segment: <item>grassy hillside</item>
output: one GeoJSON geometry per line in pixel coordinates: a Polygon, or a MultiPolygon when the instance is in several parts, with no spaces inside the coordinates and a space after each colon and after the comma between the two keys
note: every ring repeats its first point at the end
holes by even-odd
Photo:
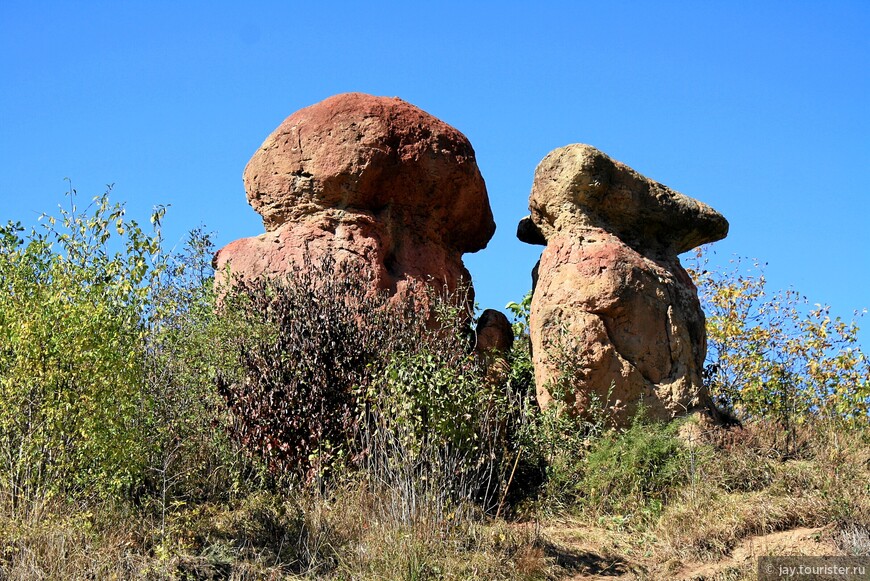
{"type": "Polygon", "coordinates": [[[315,265],[280,284],[245,284],[234,290],[212,288],[210,236],[194,230],[184,250],[167,254],[160,235],[162,210],[143,228],[104,195],[27,231],[10,223],[0,233],[0,579],[273,579],[296,578],[371,579],[754,578],[755,557],[765,553],[870,555],[870,366],[856,343],[858,327],[829,317],[826,308],[805,309],[794,293],[770,294],[757,271],[715,272],[699,260],[692,269],[707,310],[710,353],[707,380],[723,411],[740,421],[722,428],[697,415],[664,425],[639,417],[628,430],[611,429],[606,409],[583,419],[536,407],[527,338],[527,301],[511,305],[517,342],[506,362],[475,356],[457,297],[435,297],[436,313],[393,306],[366,293],[366,281],[322,276],[332,265],[315,265]]]}

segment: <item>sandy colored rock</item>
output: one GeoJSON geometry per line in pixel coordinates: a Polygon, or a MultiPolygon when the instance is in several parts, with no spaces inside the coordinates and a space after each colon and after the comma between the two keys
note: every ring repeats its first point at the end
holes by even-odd
{"type": "Polygon", "coordinates": [[[674,256],[706,243],[725,238],[729,226],[723,216],[708,206],[644,176],[593,147],[582,144],[573,144],[554,150],[537,167],[529,204],[532,222],[546,241],[556,233],[589,229],[602,229],[612,233],[625,243],[636,247],[645,254],[660,254],[674,256]]]}
{"type": "Polygon", "coordinates": [[[232,274],[244,277],[279,276],[329,255],[336,261],[337,267],[351,273],[364,269],[373,276],[375,287],[400,297],[427,287],[453,292],[471,280],[461,260],[462,254],[483,249],[496,230],[485,187],[470,142],[456,129],[401,99],[350,93],[335,96],[292,114],[268,137],[249,162],[243,175],[248,202],[263,218],[266,234],[233,242],[217,252],[214,263],[222,280],[228,266],[232,274]]]}
{"type": "Polygon", "coordinates": [[[593,406],[604,404],[617,424],[625,424],[642,403],[652,418],[667,419],[710,404],[701,376],[706,349],[705,322],[694,284],[680,263],[677,254],[727,235],[728,224],[723,217],[711,208],[647,178],[590,146],[577,144],[558,149],[548,155],[537,168],[530,201],[531,216],[518,227],[518,236],[529,243],[547,242],[539,264],[530,313],[530,330],[539,404],[550,405],[555,390],[581,413],[589,413],[593,406]]]}

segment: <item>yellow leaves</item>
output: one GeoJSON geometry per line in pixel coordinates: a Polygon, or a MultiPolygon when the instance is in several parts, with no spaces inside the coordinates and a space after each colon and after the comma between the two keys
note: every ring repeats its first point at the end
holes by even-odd
{"type": "Polygon", "coordinates": [[[741,415],[778,417],[782,415],[821,414],[839,418],[850,417],[868,421],[867,410],[870,404],[870,366],[864,354],[856,347],[858,328],[854,322],[846,323],[830,316],[830,306],[819,303],[808,310],[806,298],[793,290],[767,294],[764,274],[758,270],[746,274],[741,269],[741,260],[736,258],[730,270],[714,270],[703,255],[698,255],[705,268],[694,268],[701,301],[707,315],[708,363],[712,371],[708,379],[712,392],[741,415]]]}

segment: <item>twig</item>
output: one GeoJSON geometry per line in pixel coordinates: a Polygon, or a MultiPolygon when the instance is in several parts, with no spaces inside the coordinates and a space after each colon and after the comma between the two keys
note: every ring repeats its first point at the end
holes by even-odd
{"type": "Polygon", "coordinates": [[[504,491],[503,491],[501,500],[500,500],[495,517],[497,519],[499,518],[502,508],[514,476],[518,463],[522,451],[522,447],[519,447],[515,461],[508,481],[504,491]]]}

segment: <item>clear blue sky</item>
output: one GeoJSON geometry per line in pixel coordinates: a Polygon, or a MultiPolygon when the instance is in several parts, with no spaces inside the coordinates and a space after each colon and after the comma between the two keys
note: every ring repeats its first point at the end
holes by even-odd
{"type": "Polygon", "coordinates": [[[218,245],[262,232],[261,220],[246,203],[241,177],[245,164],[266,136],[290,113],[336,93],[357,91],[403,98],[457,127],[472,140],[499,228],[488,249],[466,257],[481,306],[501,308],[529,290],[529,272],[541,250],[515,240],[516,222],[525,214],[534,168],[551,149],[575,142],[589,143],[650,177],[712,205],[730,219],[731,236],[715,246],[721,263],[734,254],[766,260],[771,287],[796,287],[813,302],[831,302],[836,313],[851,318],[852,310],[870,306],[870,11],[869,1],[693,2],[270,2],[31,2],[1,0],[0,15],[0,218],[32,224],[40,212],[56,210],[70,177],[80,194],[91,197],[114,182],[116,199],[126,201],[133,215],[145,219],[154,204],[172,204],[166,221],[169,240],[180,241],[187,230],[202,223],[217,233],[218,245]]]}

